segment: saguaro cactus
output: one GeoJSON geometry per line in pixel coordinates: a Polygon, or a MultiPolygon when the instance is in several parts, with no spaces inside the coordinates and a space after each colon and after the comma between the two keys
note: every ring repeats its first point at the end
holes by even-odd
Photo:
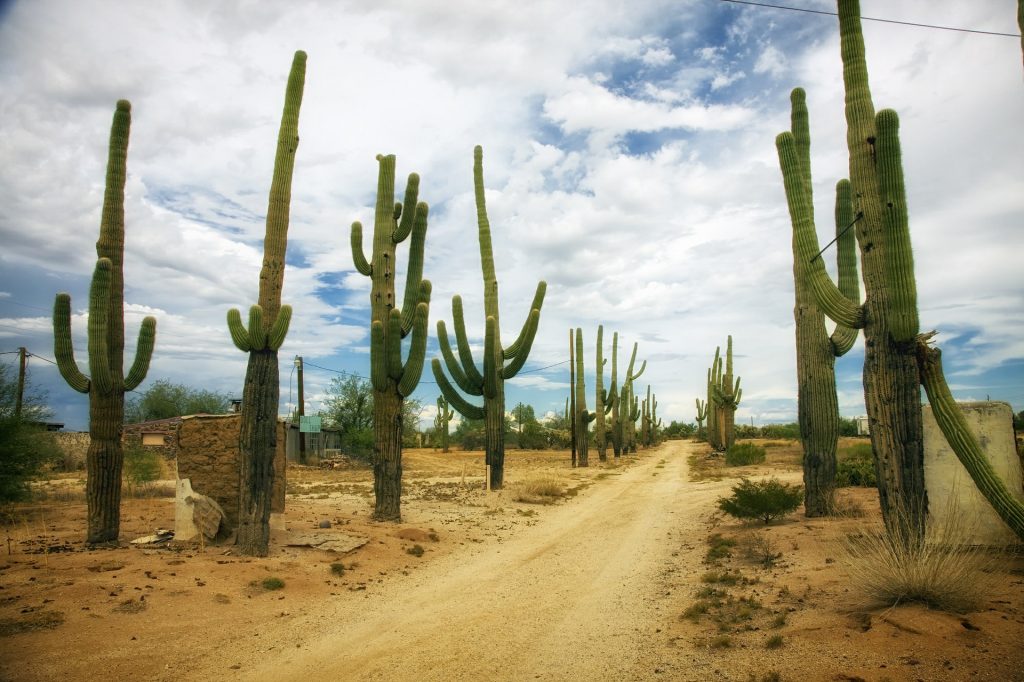
{"type": "Polygon", "coordinates": [[[575,341],[574,332],[572,328],[569,329],[569,366],[570,370],[569,393],[567,400],[567,416],[569,423],[571,458],[571,464],[574,469],[577,465],[577,438],[576,425],[577,421],[576,408],[576,364],[575,341]]]}
{"type": "Polygon", "coordinates": [[[418,201],[419,177],[414,173],[408,176],[404,203],[395,203],[395,156],[378,155],[379,168],[374,225],[372,260],[368,261],[363,254],[361,222],[352,223],[351,239],[353,259],[358,272],[371,278],[371,382],[374,392],[374,462],[375,520],[400,521],[402,463],[401,459],[402,407],[405,398],[412,394],[420,380],[425,356],[431,283],[422,278],[424,249],[428,218],[428,205],[418,201]],[[411,236],[403,306],[398,308],[395,295],[396,246],[411,236]],[[402,362],[402,339],[412,333],[408,360],[402,362]]]}
{"type": "MultiPolygon", "coordinates": [[[[826,331],[824,319],[804,274],[807,265],[800,256],[797,241],[797,230],[793,230],[795,301],[794,311],[797,355],[799,429],[804,453],[803,464],[806,516],[811,517],[824,516],[832,511],[836,460],[839,415],[834,366],[835,358],[844,355],[855,342],[858,330],[838,324],[830,338],[826,331]]],[[[839,288],[852,303],[860,303],[854,235],[851,229],[855,221],[853,214],[849,181],[844,179],[837,184],[835,218],[839,288]]],[[[809,149],[810,143],[808,116],[804,91],[798,87],[791,93],[792,111],[791,126],[805,199],[803,205],[813,213],[809,215],[791,215],[791,222],[806,221],[814,225],[809,149]]]]}
{"type": "Polygon", "coordinates": [[[490,229],[486,208],[482,163],[482,147],[474,148],[474,189],[477,212],[478,230],[484,286],[485,332],[483,370],[478,369],[473,359],[465,327],[461,297],[457,295],[453,297],[452,307],[460,362],[454,357],[443,321],[438,321],[437,327],[439,344],[447,367],[457,385],[469,395],[483,397],[483,407],[468,402],[456,391],[445,375],[438,358],[432,359],[432,370],[442,392],[459,413],[471,419],[484,419],[486,439],[485,461],[490,468],[491,489],[499,489],[503,482],[504,452],[504,381],[513,378],[525,364],[537,330],[546,287],[544,280],[539,282],[525,322],[516,340],[506,348],[500,338],[498,288],[492,252],[490,229]]]}
{"type": "Polygon", "coordinates": [[[249,356],[243,392],[239,441],[239,522],[236,543],[244,555],[267,556],[269,549],[269,521],[274,473],[273,462],[277,446],[277,418],[279,398],[279,377],[277,353],[285,338],[291,317],[291,306],[281,304],[290,213],[291,186],[298,140],[298,121],[304,87],[306,52],[296,51],[287,84],[284,107],[279,132],[267,212],[263,264],[260,275],[258,304],[250,307],[248,328],[244,325],[237,309],[228,311],[227,323],[234,344],[249,356]]]}
{"type": "Polygon", "coordinates": [[[60,292],[56,297],[53,316],[55,357],[61,374],[74,391],[89,394],[90,416],[90,443],[87,453],[87,529],[86,542],[91,543],[116,542],[118,538],[123,452],[121,441],[124,412],[124,392],[135,389],[145,378],[154,347],[156,319],[147,316],[141,324],[135,359],[126,378],[123,369],[124,342],[123,295],[124,219],[124,190],[132,105],[124,99],[116,104],[110,135],[106,180],[99,238],[96,245],[98,257],[90,289],[88,328],[89,377],[78,369],[74,358],[70,317],[70,294],[60,292]]]}
{"type": "Polygon", "coordinates": [[[437,414],[435,418],[435,434],[439,437],[443,453],[449,453],[449,441],[450,437],[449,430],[449,425],[450,421],[454,416],[454,412],[450,410],[448,401],[442,396],[438,396],[437,401],[437,414]]]}
{"type": "MultiPolygon", "coordinates": [[[[846,94],[847,141],[851,182],[866,299],[862,306],[850,300],[830,281],[820,260],[815,258],[818,247],[803,186],[805,177],[793,132],[783,132],[776,140],[791,215],[800,217],[793,224],[800,259],[806,263],[804,274],[822,311],[839,324],[865,330],[864,388],[879,485],[880,501],[887,527],[903,542],[914,543],[923,538],[927,508],[927,494],[924,487],[920,389],[922,378],[934,391],[939,380],[926,363],[933,355],[926,346],[927,336],[919,336],[915,285],[896,112],[887,109],[875,113],[869,89],[859,4],[856,0],[839,0],[840,39],[846,94]]],[[[949,442],[972,439],[943,409],[935,411],[949,442]]],[[[978,486],[1004,520],[1013,516],[1015,501],[978,486]]],[[[975,481],[985,477],[976,460],[965,448],[954,448],[975,481]]],[[[1011,526],[1020,534],[1024,528],[1011,526]]]]}
{"type": "Polygon", "coordinates": [[[607,460],[607,439],[606,416],[611,412],[616,396],[604,389],[603,380],[603,369],[608,360],[603,357],[603,326],[599,325],[597,333],[596,351],[595,404],[595,420],[594,424],[595,440],[599,455],[599,460],[603,462],[607,460]]]}
{"type": "Polygon", "coordinates": [[[584,372],[582,329],[578,327],[575,332],[575,385],[574,389],[575,399],[575,437],[577,456],[577,466],[584,467],[589,466],[588,456],[589,444],[589,424],[596,419],[596,413],[587,411],[584,372]]]}
{"type": "Polygon", "coordinates": [[[708,403],[697,398],[695,399],[696,409],[696,421],[698,426],[697,433],[697,439],[702,441],[705,437],[703,422],[708,418],[708,403]]]}
{"type": "Polygon", "coordinates": [[[709,416],[709,437],[714,436],[709,441],[716,450],[727,450],[735,442],[735,412],[741,401],[742,393],[740,386],[740,378],[733,379],[733,363],[732,340],[731,334],[728,338],[724,369],[719,347],[717,347],[712,367],[709,373],[709,411],[714,410],[713,427],[709,416]]]}
{"type": "MultiPolygon", "coordinates": [[[[634,373],[635,362],[638,345],[635,341],[623,381],[617,395],[616,407],[613,411],[613,430],[623,453],[635,452],[635,423],[640,415],[638,402],[633,392],[633,383],[644,373],[646,366],[646,359],[642,363],[640,369],[634,373]]],[[[616,360],[615,356],[617,341],[617,334],[613,344],[613,391],[616,383],[616,360]]]]}

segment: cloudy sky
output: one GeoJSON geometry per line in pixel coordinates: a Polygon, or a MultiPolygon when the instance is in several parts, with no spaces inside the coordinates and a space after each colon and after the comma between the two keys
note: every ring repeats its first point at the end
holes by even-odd
{"type": "MultiPolygon", "coordinates": [[[[648,366],[638,390],[653,386],[662,418],[691,421],[715,349],[731,333],[745,393],[738,420],[795,421],[796,396],[790,227],[774,145],[775,135],[788,127],[789,91],[798,85],[808,90],[818,230],[823,244],[832,236],[832,187],[847,169],[836,18],[711,0],[472,1],[356,0],[333,2],[23,0],[0,5],[0,353],[29,348],[31,382],[47,391],[57,419],[78,430],[87,427],[87,399],[66,387],[54,369],[50,312],[57,291],[71,292],[77,358],[85,366],[85,311],[99,221],[108,131],[116,99],[130,99],[133,109],[126,208],[126,314],[130,349],[142,315],[158,317],[157,347],[147,383],[159,378],[238,395],[246,359],[231,343],[223,318],[229,308],[255,303],[266,206],[286,76],[295,49],[309,54],[294,182],[284,299],[297,311],[281,354],[282,413],[296,397],[291,358],[304,356],[307,413],[316,412],[329,381],[341,371],[368,375],[368,280],[354,271],[348,241],[352,221],[372,222],[378,153],[396,153],[399,175],[421,174],[421,198],[431,204],[425,274],[433,283],[432,322],[451,319],[451,296],[462,294],[472,341],[482,346],[482,290],[472,193],[472,149],[482,144],[506,344],[517,336],[538,279],[549,283],[538,337],[523,375],[507,384],[509,406],[524,400],[541,413],[562,409],[567,392],[567,331],[582,326],[591,388],[597,325],[604,324],[606,355],[617,330],[622,355],[636,342],[648,366]]],[[[1002,399],[1024,410],[1024,278],[1021,274],[1024,204],[1024,71],[1018,38],[866,22],[864,28],[875,103],[900,111],[922,329],[938,329],[948,376],[958,399],[1002,399]]],[[[1013,0],[863,0],[864,16],[1016,34],[1013,0]]],[[[838,363],[842,414],[863,414],[861,345],[838,363]]],[[[431,409],[438,392],[428,369],[416,395],[431,409]]],[[[829,12],[833,2],[794,0],[787,4],[829,12]]]]}

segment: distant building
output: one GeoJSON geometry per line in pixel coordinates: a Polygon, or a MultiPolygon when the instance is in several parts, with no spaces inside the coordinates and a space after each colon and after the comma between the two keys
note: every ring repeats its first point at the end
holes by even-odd
{"type": "Polygon", "coordinates": [[[866,416],[856,416],[857,430],[857,434],[863,436],[870,435],[869,426],[869,418],[866,416]]]}

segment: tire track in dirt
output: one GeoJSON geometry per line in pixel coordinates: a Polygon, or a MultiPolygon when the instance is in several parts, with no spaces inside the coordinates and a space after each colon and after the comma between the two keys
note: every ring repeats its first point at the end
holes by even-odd
{"type": "MultiPolygon", "coordinates": [[[[403,680],[652,679],[662,642],[656,634],[668,614],[661,611],[661,577],[669,563],[678,564],[670,537],[703,533],[698,511],[707,509],[722,487],[688,484],[686,458],[692,444],[672,441],[644,454],[642,461],[544,514],[540,522],[507,540],[478,550],[455,552],[413,576],[390,582],[366,599],[326,605],[322,611],[287,626],[287,639],[301,642],[303,648],[254,655],[237,675],[243,679],[303,680],[403,680]]],[[[187,674],[197,679],[225,671],[230,665],[223,661],[209,660],[187,674]]],[[[246,656],[237,650],[213,658],[246,656]]]]}

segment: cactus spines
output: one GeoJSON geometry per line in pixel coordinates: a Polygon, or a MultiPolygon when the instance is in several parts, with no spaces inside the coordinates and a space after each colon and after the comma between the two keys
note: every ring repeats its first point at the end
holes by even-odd
{"type": "Polygon", "coordinates": [[[485,329],[483,371],[479,370],[473,359],[465,329],[460,296],[453,297],[453,311],[462,377],[451,370],[455,363],[443,321],[437,321],[438,336],[444,358],[457,383],[467,394],[482,396],[484,406],[478,407],[462,398],[447,379],[438,358],[432,359],[432,369],[440,389],[455,409],[468,418],[484,417],[486,439],[485,460],[490,469],[490,489],[501,489],[503,482],[504,452],[504,381],[513,378],[525,364],[537,330],[547,283],[539,282],[525,322],[516,339],[510,346],[504,348],[500,338],[498,288],[492,250],[489,220],[487,216],[482,161],[482,147],[476,146],[474,150],[474,193],[477,212],[478,232],[484,288],[485,329]]]}
{"type": "Polygon", "coordinates": [[[638,399],[634,393],[633,384],[644,372],[646,368],[646,359],[642,363],[640,369],[634,372],[635,361],[638,345],[635,341],[618,399],[623,404],[619,411],[619,418],[616,424],[623,453],[636,452],[636,422],[640,416],[640,411],[638,399]]]}
{"type": "MultiPolygon", "coordinates": [[[[797,239],[797,221],[814,226],[809,148],[810,138],[805,92],[798,87],[791,94],[792,109],[791,118],[797,169],[791,171],[791,181],[799,179],[799,184],[793,183],[792,192],[802,192],[804,199],[798,203],[810,214],[791,214],[793,234],[795,300],[794,312],[797,356],[798,400],[798,419],[804,455],[803,462],[805,513],[808,517],[819,517],[832,513],[833,501],[839,414],[834,367],[835,358],[844,354],[851,348],[858,334],[858,330],[838,323],[831,337],[827,334],[823,317],[805,275],[808,265],[800,255],[797,239]]],[[[849,181],[843,179],[836,186],[835,222],[840,293],[852,303],[859,306],[859,291],[854,236],[850,229],[854,223],[849,181]]]]}
{"type": "Polygon", "coordinates": [[[125,391],[135,389],[145,377],[154,348],[156,319],[147,316],[141,324],[135,359],[126,378],[124,374],[123,260],[124,250],[124,194],[131,105],[127,100],[119,100],[116,106],[111,127],[100,233],[96,246],[97,260],[90,289],[87,351],[90,377],[79,370],[74,357],[70,317],[70,296],[63,292],[56,296],[53,315],[55,356],[60,373],[72,389],[89,395],[90,413],[90,443],[87,455],[87,543],[116,542],[119,534],[121,480],[123,463],[122,434],[125,391]]]}
{"type": "Polygon", "coordinates": [[[448,402],[443,395],[439,395],[437,399],[437,414],[434,421],[435,429],[435,435],[439,438],[443,453],[449,453],[449,425],[450,421],[454,416],[454,412],[451,410],[448,402]]]}
{"type": "MultiPolygon", "coordinates": [[[[362,223],[353,222],[350,241],[356,270],[371,278],[371,321],[370,326],[371,382],[374,392],[374,462],[375,520],[400,521],[402,407],[404,401],[415,389],[421,377],[425,355],[431,284],[422,277],[425,242],[429,210],[427,204],[418,201],[419,175],[409,174],[403,203],[395,203],[395,155],[378,155],[378,176],[371,259],[367,260],[362,251],[362,223]],[[409,257],[402,308],[397,307],[395,283],[397,245],[409,238],[409,257]],[[407,361],[402,359],[402,340],[411,334],[411,342],[407,361]]],[[[452,404],[458,409],[458,400],[451,399],[452,404]]]]}
{"type": "Polygon", "coordinates": [[[708,441],[715,450],[723,451],[731,447],[735,439],[735,412],[742,399],[739,376],[733,381],[733,363],[732,338],[730,334],[727,341],[727,348],[724,366],[719,347],[717,346],[712,366],[708,373],[708,441]]]}
{"type": "Polygon", "coordinates": [[[298,142],[298,122],[305,81],[306,53],[298,50],[294,56],[287,83],[267,209],[263,264],[259,276],[259,291],[257,304],[250,307],[247,328],[236,308],[227,313],[227,325],[233,342],[238,349],[249,354],[243,393],[239,439],[239,521],[236,543],[243,555],[266,556],[269,551],[271,496],[274,474],[273,460],[277,449],[277,417],[279,398],[278,351],[286,336],[292,313],[290,306],[281,305],[290,212],[291,185],[298,142]]]}

